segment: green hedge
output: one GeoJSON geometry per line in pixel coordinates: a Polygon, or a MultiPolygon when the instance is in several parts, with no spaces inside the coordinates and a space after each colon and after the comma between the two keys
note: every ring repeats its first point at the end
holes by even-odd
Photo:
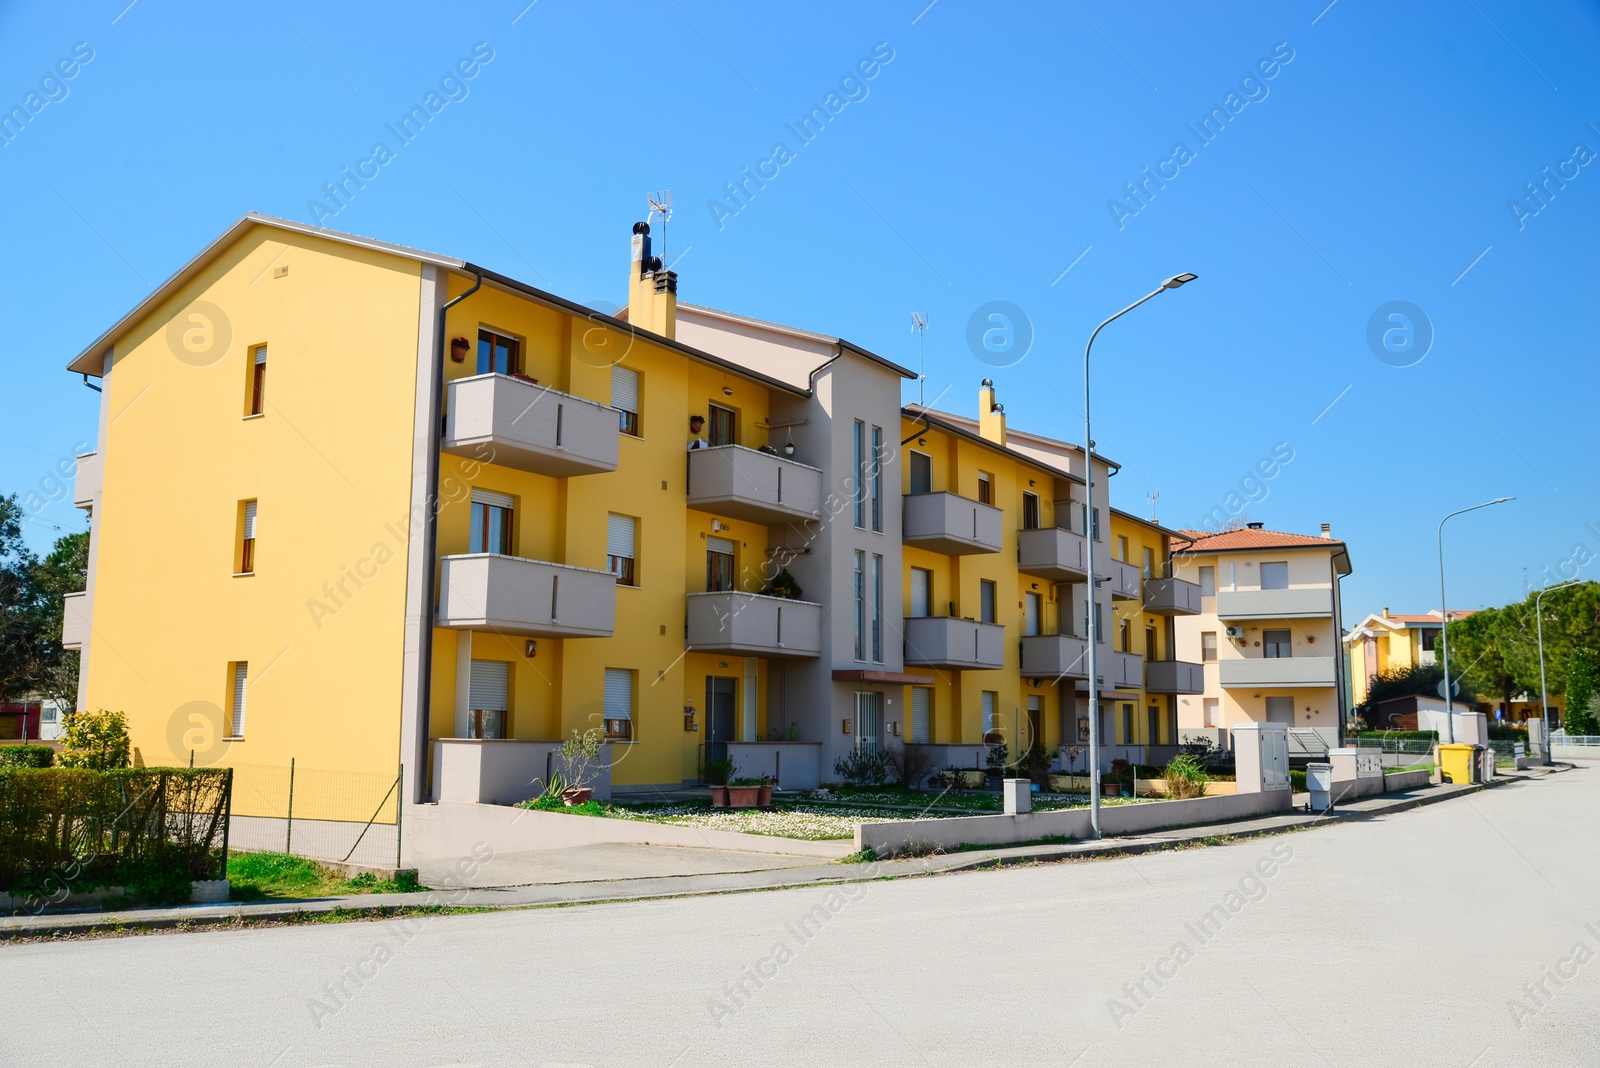
{"type": "Polygon", "coordinates": [[[1526,742],[1528,737],[1527,727],[1503,726],[1490,725],[1487,729],[1488,739],[1493,740],[1520,742],[1526,742]]]}
{"type": "Polygon", "coordinates": [[[28,896],[35,912],[75,891],[113,885],[127,886],[138,897],[164,903],[188,899],[190,880],[220,879],[225,871],[226,825],[232,781],[230,769],[139,768],[104,771],[54,767],[0,769],[0,889],[28,896]]]}
{"type": "Polygon", "coordinates": [[[54,762],[54,750],[51,746],[23,744],[0,746],[0,768],[49,768],[54,762]]]}
{"type": "Polygon", "coordinates": [[[1426,731],[1414,730],[1410,731],[1392,730],[1390,731],[1374,731],[1358,732],[1357,739],[1368,739],[1421,740],[1438,741],[1438,731],[1426,731]]]}

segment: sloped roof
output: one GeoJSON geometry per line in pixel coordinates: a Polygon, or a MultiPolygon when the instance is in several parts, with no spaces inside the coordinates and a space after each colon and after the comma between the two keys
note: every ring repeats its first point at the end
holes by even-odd
{"type": "Polygon", "coordinates": [[[1171,546],[1173,552],[1198,553],[1253,551],[1267,549],[1329,549],[1337,567],[1342,562],[1341,574],[1351,574],[1348,546],[1340,539],[1248,527],[1214,533],[1192,530],[1181,530],[1171,546]]]}

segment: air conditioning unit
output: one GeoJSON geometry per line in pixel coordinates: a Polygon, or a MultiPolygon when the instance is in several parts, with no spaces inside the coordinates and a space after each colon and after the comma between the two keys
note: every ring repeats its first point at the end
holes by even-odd
{"type": "Polygon", "coordinates": [[[1243,639],[1245,635],[1244,628],[1237,626],[1226,626],[1225,631],[1226,636],[1230,639],[1239,640],[1243,639]]]}

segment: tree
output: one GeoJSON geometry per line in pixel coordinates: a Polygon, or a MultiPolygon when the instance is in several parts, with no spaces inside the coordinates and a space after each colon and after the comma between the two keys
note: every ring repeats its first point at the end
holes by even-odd
{"type": "Polygon", "coordinates": [[[1518,646],[1524,640],[1521,604],[1499,608],[1479,610],[1466,618],[1449,622],[1447,628],[1451,679],[1460,682],[1463,693],[1469,690],[1498,697],[1509,705],[1515,694],[1525,689],[1517,676],[1518,646]]]}
{"type": "Polygon", "coordinates": [[[80,711],[68,718],[62,738],[63,748],[56,761],[60,766],[104,770],[126,767],[130,764],[130,744],[124,713],[103,710],[93,711],[80,711]]]}
{"type": "Polygon", "coordinates": [[[33,689],[66,711],[76,707],[80,654],[60,646],[65,595],[86,589],[89,540],[89,531],[65,534],[57,539],[49,555],[35,563],[30,571],[30,599],[35,617],[35,660],[29,671],[33,689]]]}
{"type": "Polygon", "coordinates": [[[22,543],[21,523],[23,511],[16,494],[0,497],[0,699],[22,696],[32,690],[30,673],[36,657],[35,642],[36,614],[33,609],[31,573],[38,559],[22,543]]]}
{"type": "Polygon", "coordinates": [[[1391,668],[1371,676],[1368,683],[1366,699],[1353,710],[1364,720],[1371,721],[1370,713],[1374,705],[1396,697],[1414,695],[1437,696],[1439,685],[1443,678],[1443,668],[1439,663],[1429,664],[1409,664],[1402,667],[1391,668]]]}
{"type": "Polygon", "coordinates": [[[1565,684],[1566,707],[1563,725],[1568,734],[1590,736],[1600,734],[1600,726],[1595,716],[1596,697],[1600,695],[1600,658],[1593,649],[1583,648],[1574,651],[1570,659],[1565,684]]]}

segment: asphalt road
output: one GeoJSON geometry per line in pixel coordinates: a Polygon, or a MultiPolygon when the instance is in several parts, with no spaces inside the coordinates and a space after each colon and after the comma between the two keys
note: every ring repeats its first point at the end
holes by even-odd
{"type": "Polygon", "coordinates": [[[1591,822],[1600,810],[1600,766],[1514,785],[1374,821],[1161,855],[817,888],[628,904],[222,933],[190,933],[0,948],[0,968],[10,1008],[0,1029],[0,1065],[438,1068],[445,1065],[616,1066],[778,1065],[1331,1066],[1573,1066],[1600,1063],[1600,841],[1591,822]]]}

